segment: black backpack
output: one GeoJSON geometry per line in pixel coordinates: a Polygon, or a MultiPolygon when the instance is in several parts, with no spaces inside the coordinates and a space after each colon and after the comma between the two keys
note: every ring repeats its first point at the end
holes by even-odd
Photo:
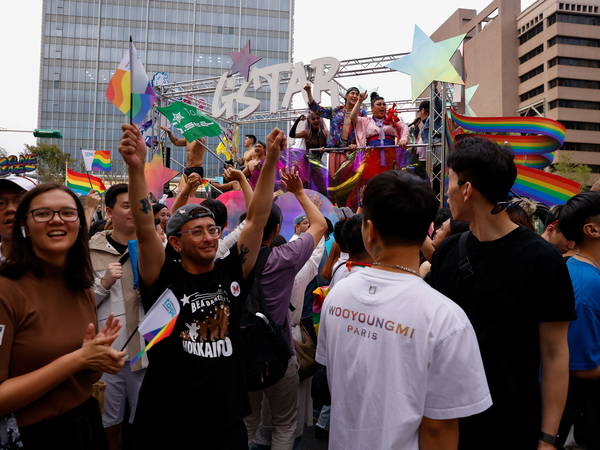
{"type": "Polygon", "coordinates": [[[285,329],[273,321],[267,310],[260,282],[261,275],[270,254],[271,248],[261,248],[253,271],[253,275],[242,315],[241,326],[245,375],[248,391],[257,391],[273,385],[283,377],[287,369],[291,353],[290,347],[285,336],[285,329]]]}

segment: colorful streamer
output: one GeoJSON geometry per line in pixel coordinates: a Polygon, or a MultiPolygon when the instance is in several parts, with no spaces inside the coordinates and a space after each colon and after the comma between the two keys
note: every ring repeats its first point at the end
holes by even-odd
{"type": "Polygon", "coordinates": [[[522,196],[531,198],[549,206],[566,203],[569,198],[579,193],[581,189],[581,184],[557,175],[532,168],[521,165],[517,165],[517,178],[512,189],[514,193],[522,196]]]}

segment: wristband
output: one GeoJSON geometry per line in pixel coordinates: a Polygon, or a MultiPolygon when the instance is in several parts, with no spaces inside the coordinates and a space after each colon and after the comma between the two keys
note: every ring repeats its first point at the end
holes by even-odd
{"type": "Polygon", "coordinates": [[[558,435],[551,435],[546,433],[542,431],[540,434],[539,440],[540,440],[551,445],[555,447],[557,446],[558,435]]]}

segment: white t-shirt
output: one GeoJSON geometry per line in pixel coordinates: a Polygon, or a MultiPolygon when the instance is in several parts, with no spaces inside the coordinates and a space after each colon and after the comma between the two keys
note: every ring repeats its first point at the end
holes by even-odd
{"type": "Polygon", "coordinates": [[[316,360],[326,366],[332,398],[331,423],[329,445],[330,450],[379,449],[418,450],[418,429],[423,416],[439,420],[469,416],[486,410],[492,403],[474,330],[464,312],[455,303],[432,288],[419,277],[371,268],[364,269],[339,282],[327,296],[321,313],[316,360]]]}
{"type": "Polygon", "coordinates": [[[347,278],[348,276],[357,272],[364,268],[363,266],[352,266],[351,269],[348,269],[346,262],[344,262],[336,267],[329,285],[330,289],[331,288],[343,279],[347,278]]]}

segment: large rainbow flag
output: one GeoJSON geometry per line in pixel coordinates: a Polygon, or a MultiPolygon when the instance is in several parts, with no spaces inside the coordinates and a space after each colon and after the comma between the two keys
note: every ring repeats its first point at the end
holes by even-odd
{"type": "Polygon", "coordinates": [[[110,171],[112,168],[111,155],[110,151],[107,150],[103,151],[95,151],[92,162],[92,171],[110,171]]]}
{"type": "Polygon", "coordinates": [[[566,203],[569,198],[579,193],[581,189],[581,184],[557,175],[533,168],[517,164],[517,178],[513,186],[512,191],[516,194],[534,199],[549,206],[566,203]]]}
{"type": "Polygon", "coordinates": [[[106,98],[118,108],[122,113],[127,114],[131,110],[132,122],[138,124],[143,122],[148,112],[156,101],[156,96],[150,83],[147,75],[135,48],[131,40],[129,43],[130,48],[126,51],[117,69],[111,79],[106,92],[106,98]],[[130,65],[130,53],[134,63],[130,65]]]}
{"type": "Polygon", "coordinates": [[[77,194],[86,195],[92,190],[94,190],[101,194],[105,192],[106,188],[102,180],[95,176],[74,171],[70,169],[67,169],[66,178],[66,183],[67,187],[77,194]]]}

